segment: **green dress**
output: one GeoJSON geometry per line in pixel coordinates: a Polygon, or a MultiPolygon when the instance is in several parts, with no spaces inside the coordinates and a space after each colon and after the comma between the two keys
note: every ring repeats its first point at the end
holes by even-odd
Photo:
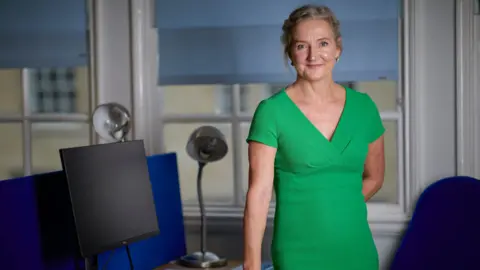
{"type": "Polygon", "coordinates": [[[369,144],[381,136],[385,130],[376,105],[368,95],[346,88],[346,100],[342,114],[331,140],[327,140],[307,118],[283,90],[261,102],[254,113],[247,141],[254,141],[277,148],[274,169],[274,188],[276,196],[276,207],[271,255],[275,270],[379,270],[378,254],[367,219],[367,209],[362,192],[362,177],[369,144]]]}

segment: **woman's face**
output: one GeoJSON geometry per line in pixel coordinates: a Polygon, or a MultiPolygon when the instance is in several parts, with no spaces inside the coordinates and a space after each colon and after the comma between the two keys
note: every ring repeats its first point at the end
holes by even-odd
{"type": "Polygon", "coordinates": [[[291,50],[291,59],[298,75],[303,78],[310,81],[317,81],[331,75],[336,61],[340,54],[340,50],[337,46],[333,31],[328,22],[318,19],[312,19],[301,22],[297,25],[294,30],[292,47],[291,50]]]}

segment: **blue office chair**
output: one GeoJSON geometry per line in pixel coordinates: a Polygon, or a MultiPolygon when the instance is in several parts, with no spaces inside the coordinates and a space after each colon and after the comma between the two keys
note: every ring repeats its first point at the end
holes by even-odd
{"type": "Polygon", "coordinates": [[[436,182],[428,187],[419,198],[414,213],[392,262],[390,270],[461,270],[480,269],[480,181],[470,177],[451,177],[436,182]]]}

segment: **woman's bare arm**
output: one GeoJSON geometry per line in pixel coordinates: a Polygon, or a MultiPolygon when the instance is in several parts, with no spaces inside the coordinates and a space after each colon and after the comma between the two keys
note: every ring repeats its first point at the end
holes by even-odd
{"type": "Polygon", "coordinates": [[[385,163],[384,152],[384,136],[382,136],[370,144],[365,164],[363,179],[363,185],[362,192],[365,198],[365,201],[367,201],[374,195],[379,191],[383,184],[384,180],[385,163]]]}
{"type": "Polygon", "coordinates": [[[249,184],[244,215],[244,270],[260,270],[261,264],[261,248],[266,225],[267,215],[272,194],[273,181],[274,175],[274,161],[277,149],[257,142],[249,142],[249,184]]]}

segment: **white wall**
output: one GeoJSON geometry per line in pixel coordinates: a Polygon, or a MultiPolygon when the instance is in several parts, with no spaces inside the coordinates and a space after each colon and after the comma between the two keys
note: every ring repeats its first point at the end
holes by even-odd
{"type": "MultiPolygon", "coordinates": [[[[414,68],[408,75],[410,79],[410,94],[411,114],[409,119],[412,147],[407,153],[412,158],[409,173],[413,184],[407,186],[413,199],[423,187],[443,177],[455,175],[456,171],[455,140],[455,24],[455,0],[415,0],[410,2],[414,16],[411,21],[411,54],[408,58],[414,68]]],[[[103,100],[117,100],[128,106],[134,100],[128,84],[130,76],[128,49],[126,45],[119,45],[119,42],[125,42],[129,37],[125,21],[125,13],[128,7],[126,0],[96,1],[98,24],[103,34],[98,36],[99,48],[103,54],[99,54],[100,82],[103,100]]],[[[209,248],[232,259],[241,259],[242,251],[241,219],[215,219],[209,229],[209,248]]],[[[384,223],[376,222],[371,224],[384,270],[396,245],[403,227],[402,223],[384,223]]],[[[192,251],[198,248],[198,232],[193,222],[187,224],[188,249],[192,251]]],[[[270,228],[266,235],[264,256],[268,258],[268,245],[271,234],[270,228]]],[[[144,2],[140,0],[133,2],[144,2]]]]}

